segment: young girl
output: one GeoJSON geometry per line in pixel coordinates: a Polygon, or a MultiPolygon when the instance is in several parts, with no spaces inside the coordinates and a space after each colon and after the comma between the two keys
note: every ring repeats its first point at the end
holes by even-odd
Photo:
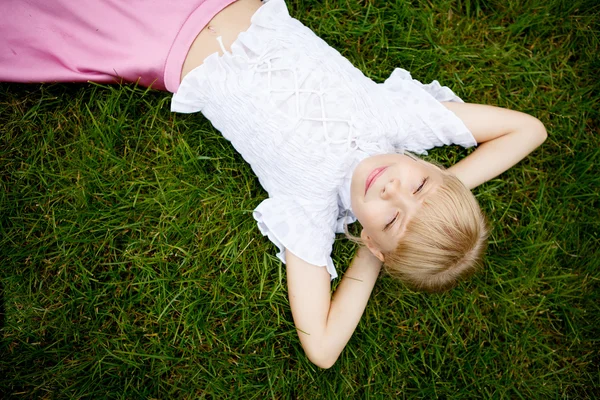
{"type": "Polygon", "coordinates": [[[0,80],[30,82],[64,81],[133,82],[173,92],[172,110],[178,112],[202,112],[245,158],[270,196],[253,211],[259,228],[279,249],[278,256],[286,265],[290,304],[302,346],[311,361],[325,369],[334,363],[351,336],[363,312],[383,262],[389,272],[417,288],[433,291],[445,290],[473,271],[485,248],[486,225],[475,200],[469,190],[510,168],[544,141],[547,135],[541,122],[525,114],[493,107],[463,103],[451,90],[436,83],[424,85],[412,79],[409,73],[398,68],[383,84],[375,84],[296,19],[290,18],[283,0],[190,0],[183,2],[146,1],[139,4],[115,0],[98,2],[56,2],[7,0],[0,5],[3,52],[0,56],[0,80]],[[329,280],[338,277],[330,255],[335,234],[357,218],[362,225],[361,246],[332,298],[329,280]],[[431,147],[453,144],[473,146],[479,143],[478,149],[446,171],[403,152],[423,153],[431,147]]]}

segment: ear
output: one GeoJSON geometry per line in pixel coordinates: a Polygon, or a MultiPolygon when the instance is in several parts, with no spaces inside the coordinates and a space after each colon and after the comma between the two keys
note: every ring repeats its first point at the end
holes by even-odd
{"type": "Polygon", "coordinates": [[[384,262],[384,256],[377,245],[371,237],[366,233],[364,229],[362,229],[361,232],[361,239],[362,241],[373,255],[377,258],[382,262],[384,262]]]}

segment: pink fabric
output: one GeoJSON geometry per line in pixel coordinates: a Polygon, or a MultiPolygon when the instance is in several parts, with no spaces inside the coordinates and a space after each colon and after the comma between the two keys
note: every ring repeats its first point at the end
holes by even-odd
{"type": "Polygon", "coordinates": [[[180,82],[181,69],[189,48],[200,30],[220,11],[236,0],[0,0],[0,81],[27,82],[73,82],[77,81],[112,82],[138,82],[142,85],[172,92],[176,92],[180,82]]]}

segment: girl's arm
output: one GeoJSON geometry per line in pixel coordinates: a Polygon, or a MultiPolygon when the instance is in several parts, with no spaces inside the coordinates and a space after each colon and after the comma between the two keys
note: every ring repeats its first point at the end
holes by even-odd
{"type": "Polygon", "coordinates": [[[360,248],[332,297],[330,291],[330,275],[324,267],[318,267],[307,263],[286,250],[287,277],[289,301],[301,344],[308,358],[316,365],[322,368],[328,368],[333,365],[352,335],[362,315],[381,268],[381,262],[365,248],[360,248]]]}
{"type": "Polygon", "coordinates": [[[544,125],[537,119],[524,113],[496,107],[476,104],[447,102],[443,104],[460,118],[471,131],[479,145],[475,151],[447,170],[454,174],[470,189],[497,176],[517,163],[545,141],[547,135],[544,125]]]}

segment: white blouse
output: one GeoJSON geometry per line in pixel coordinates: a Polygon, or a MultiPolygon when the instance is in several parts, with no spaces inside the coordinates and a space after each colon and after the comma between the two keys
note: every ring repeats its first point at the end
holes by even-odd
{"type": "Polygon", "coordinates": [[[269,197],[255,209],[253,215],[260,229],[279,249],[277,256],[285,263],[285,248],[310,264],[326,267],[332,278],[338,277],[330,255],[336,234],[343,232],[344,224],[356,221],[350,208],[349,186],[353,170],[362,159],[377,154],[408,151],[422,154],[432,147],[453,144],[476,146],[476,141],[461,120],[443,106],[440,101],[461,101],[449,88],[440,86],[437,81],[424,85],[413,79],[407,71],[397,68],[383,84],[378,84],[366,77],[347,60],[296,19],[290,17],[283,0],[270,0],[253,15],[250,28],[239,35],[229,51],[220,56],[216,53],[207,57],[204,63],[186,75],[172,101],[172,111],[185,113],[202,112],[251,166],[269,197]]]}

